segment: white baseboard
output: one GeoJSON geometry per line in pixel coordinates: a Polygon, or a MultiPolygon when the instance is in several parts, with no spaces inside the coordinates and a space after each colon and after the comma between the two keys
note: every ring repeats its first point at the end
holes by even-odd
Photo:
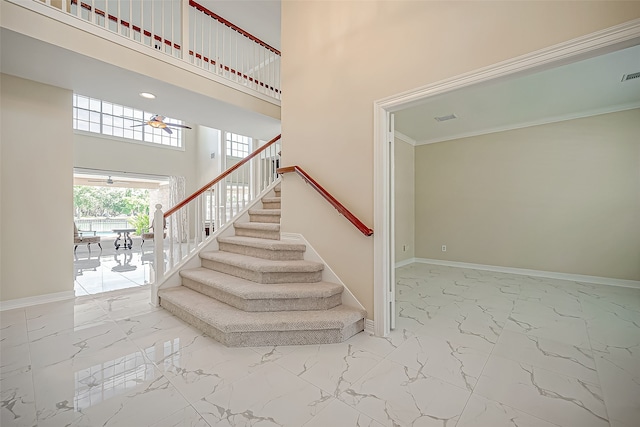
{"type": "Polygon", "coordinates": [[[395,268],[398,268],[418,262],[417,259],[418,258],[411,258],[401,261],[395,263],[395,268]]]}
{"type": "Polygon", "coordinates": [[[73,290],[67,291],[36,296],[16,299],[4,301],[0,301],[0,311],[4,311],[14,309],[27,307],[41,304],[67,300],[75,298],[75,293],[73,290]]]}
{"type": "Polygon", "coordinates": [[[364,330],[364,332],[374,335],[374,321],[371,319],[365,319],[364,330]]]}
{"type": "Polygon", "coordinates": [[[514,274],[564,280],[587,283],[615,286],[634,288],[640,288],[640,281],[610,278],[594,276],[583,275],[555,272],[506,267],[489,265],[467,263],[463,262],[449,261],[432,259],[414,258],[413,261],[417,263],[421,263],[439,265],[463,268],[514,274]]]}

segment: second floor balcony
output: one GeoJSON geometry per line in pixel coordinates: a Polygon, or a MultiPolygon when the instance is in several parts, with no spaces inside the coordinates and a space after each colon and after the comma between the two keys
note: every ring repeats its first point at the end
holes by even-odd
{"type": "Polygon", "coordinates": [[[97,34],[106,34],[117,43],[138,44],[139,50],[152,49],[155,53],[169,56],[175,64],[183,64],[199,68],[200,74],[278,105],[281,96],[280,83],[280,51],[206,7],[192,0],[4,0],[74,26],[81,27],[97,34]]]}

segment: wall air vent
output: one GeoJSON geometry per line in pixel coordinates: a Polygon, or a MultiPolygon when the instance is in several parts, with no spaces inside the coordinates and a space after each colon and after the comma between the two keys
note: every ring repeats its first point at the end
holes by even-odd
{"type": "Polygon", "coordinates": [[[640,78],[640,72],[635,72],[637,73],[628,74],[624,75],[622,79],[622,82],[631,80],[638,79],[640,78]]]}
{"type": "Polygon", "coordinates": [[[439,122],[447,121],[450,120],[455,119],[458,117],[454,114],[450,114],[445,116],[435,117],[434,119],[439,122]]]}

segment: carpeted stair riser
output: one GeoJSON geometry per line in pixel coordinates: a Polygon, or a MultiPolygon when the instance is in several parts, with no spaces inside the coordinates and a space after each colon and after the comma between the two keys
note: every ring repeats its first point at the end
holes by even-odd
{"type": "MultiPolygon", "coordinates": [[[[282,261],[292,261],[304,259],[304,249],[290,250],[277,250],[250,246],[238,244],[231,242],[227,242],[220,240],[218,243],[221,251],[250,256],[258,258],[282,261]]],[[[268,239],[262,239],[266,241],[268,239]]]]}
{"type": "Polygon", "coordinates": [[[326,310],[337,306],[341,304],[341,294],[337,294],[324,298],[286,298],[276,299],[272,298],[256,299],[246,299],[236,296],[194,280],[182,277],[182,285],[190,289],[244,311],[253,312],[299,311],[320,310],[326,310]]]}
{"type": "Polygon", "coordinates": [[[279,346],[286,345],[300,345],[323,344],[339,343],[364,330],[364,319],[342,330],[338,329],[315,330],[311,331],[302,330],[297,331],[246,332],[224,333],[213,326],[194,316],[169,302],[163,302],[162,307],[217,341],[229,347],[279,346]]]}
{"type": "Polygon", "coordinates": [[[266,224],[264,223],[250,222],[248,223],[238,223],[234,224],[235,232],[236,236],[250,237],[274,240],[280,240],[280,228],[279,224],[272,223],[266,224]],[[267,227],[272,226],[274,227],[267,227]]]}
{"type": "Polygon", "coordinates": [[[280,240],[280,184],[274,188],[276,197],[263,197],[261,209],[249,209],[250,222],[234,224],[235,236],[218,237],[218,251],[200,253],[201,267],[181,270],[180,274],[183,286],[159,290],[160,306],[225,345],[233,347],[320,344],[342,342],[364,330],[365,311],[341,305],[343,285],[321,281],[324,264],[303,259],[306,245],[280,240]]]}
{"type": "Polygon", "coordinates": [[[180,287],[159,291],[161,306],[227,346],[297,345],[341,342],[364,329],[364,312],[340,306],[329,310],[255,313],[244,312],[218,301],[203,296],[185,287],[180,287]]]}
{"type": "Polygon", "coordinates": [[[248,211],[250,219],[250,222],[273,223],[280,224],[281,213],[281,209],[251,209],[248,211]]]}
{"type": "Polygon", "coordinates": [[[322,281],[322,271],[312,272],[262,272],[236,266],[213,260],[202,259],[202,266],[207,268],[234,276],[253,281],[257,283],[273,284],[280,283],[312,283],[322,281]]]}
{"type": "Polygon", "coordinates": [[[263,207],[263,209],[281,209],[281,198],[279,197],[266,197],[262,199],[261,199],[263,207]]]}

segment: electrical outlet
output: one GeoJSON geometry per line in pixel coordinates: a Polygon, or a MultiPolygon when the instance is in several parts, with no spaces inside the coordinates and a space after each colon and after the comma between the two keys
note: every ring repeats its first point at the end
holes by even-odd
{"type": "Polygon", "coordinates": [[[403,245],[403,252],[406,252],[407,248],[407,245],[403,245]]]}
{"type": "Polygon", "coordinates": [[[442,245],[442,249],[441,247],[442,252],[446,252],[447,251],[447,247],[446,245],[442,245]]]}

